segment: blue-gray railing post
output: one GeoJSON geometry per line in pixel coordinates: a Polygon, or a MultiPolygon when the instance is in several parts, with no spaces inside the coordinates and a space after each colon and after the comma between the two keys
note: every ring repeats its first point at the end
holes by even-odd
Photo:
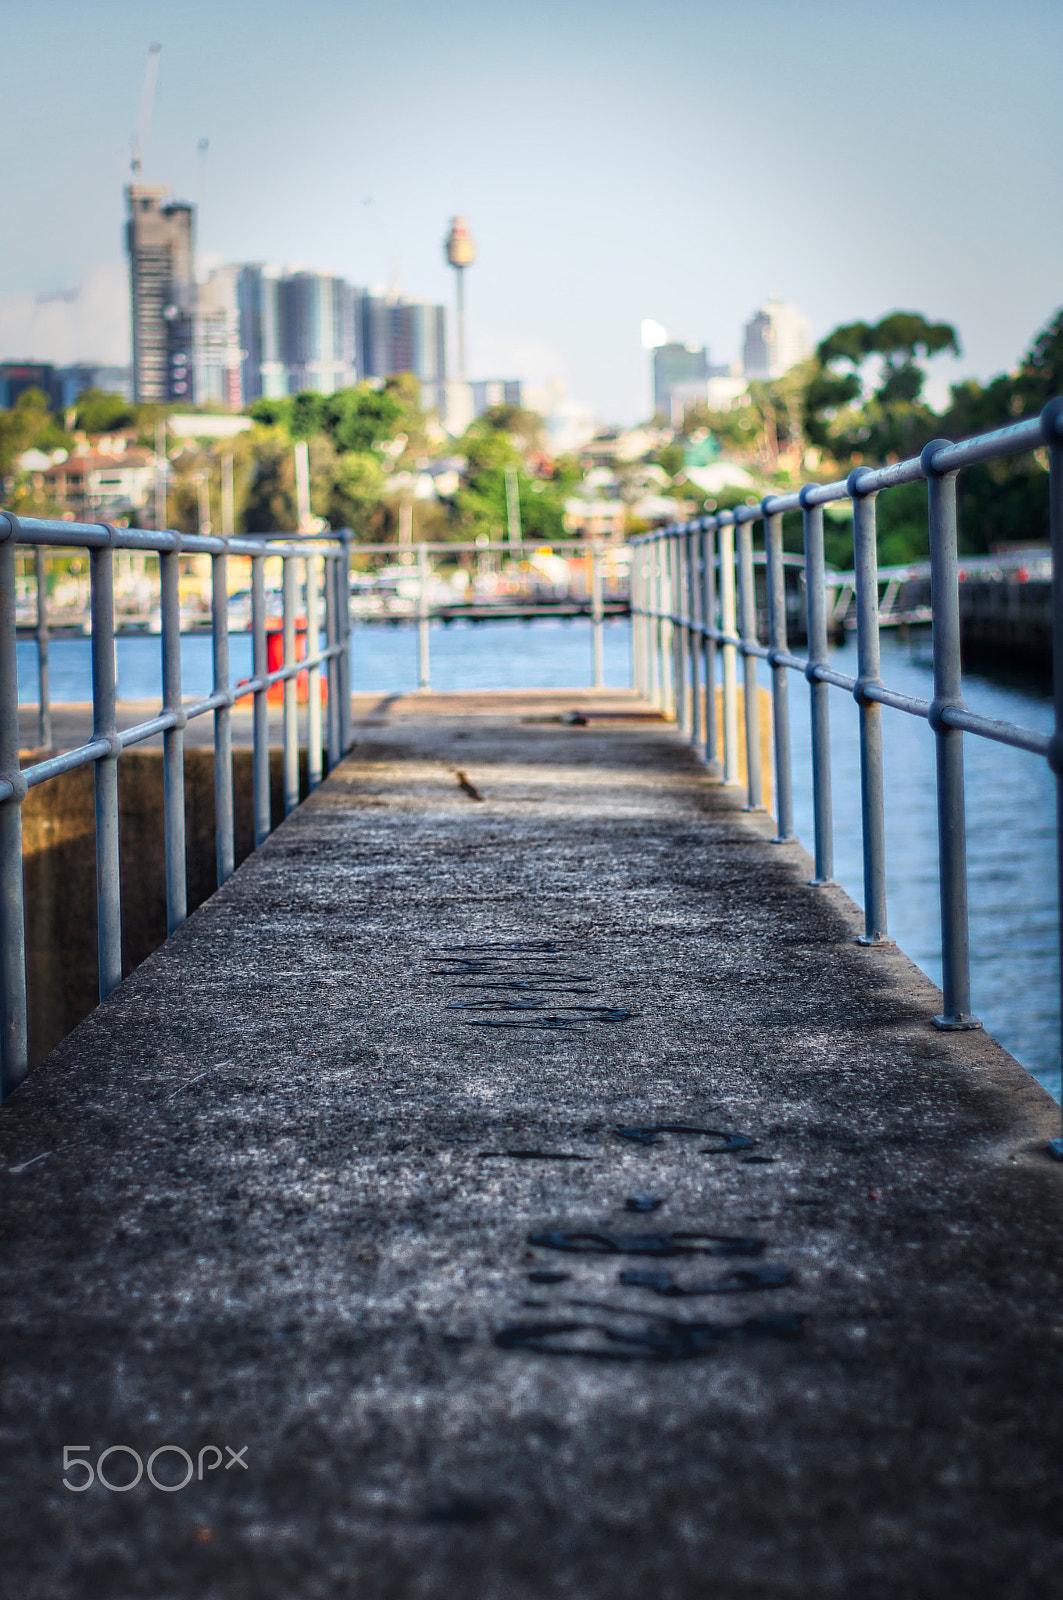
{"type": "Polygon", "coordinates": [[[0,797],[0,1099],[9,1096],[28,1072],[28,1046],[21,809],[28,788],[20,770],[19,747],[15,561],[14,541],[19,531],[18,519],[9,513],[0,516],[0,780],[5,791],[0,797]]]}
{"type": "Polygon", "coordinates": [[[686,611],[685,541],[683,527],[673,529],[672,545],[673,549],[673,613],[679,619],[675,625],[674,671],[676,708],[676,719],[679,730],[686,736],[689,732],[690,719],[688,662],[689,652],[689,635],[686,611]]]}
{"type": "Polygon", "coordinates": [[[596,539],[591,545],[591,600],[592,622],[592,664],[593,686],[599,689],[604,688],[603,590],[602,555],[600,544],[596,539]]]}
{"type": "Polygon", "coordinates": [[[880,686],[880,666],[875,493],[861,493],[860,480],[869,469],[857,469],[848,476],[847,485],[853,504],[854,569],[855,573],[858,659],[857,676],[853,691],[859,710],[865,921],[865,931],[859,942],[870,945],[889,942],[887,930],[883,772],[881,732],[881,706],[863,693],[868,685],[880,686]]]}
{"type": "Polygon", "coordinates": [[[672,612],[675,619],[673,638],[673,674],[676,722],[678,731],[685,735],[688,727],[687,684],[687,644],[685,620],[685,579],[683,537],[681,529],[673,527],[670,538],[672,585],[672,612]]]}
{"type": "Polygon", "coordinates": [[[734,640],[737,634],[735,568],[734,512],[726,511],[719,515],[719,568],[720,580],[721,630],[725,637],[721,647],[722,663],[723,739],[724,745],[724,783],[738,784],[737,657],[734,640]]]}
{"type": "Polygon", "coordinates": [[[682,717],[682,678],[679,666],[680,642],[680,629],[675,619],[678,613],[679,599],[676,547],[673,527],[669,524],[664,543],[668,593],[667,609],[670,619],[668,672],[670,688],[670,714],[679,725],[682,717]]]}
{"type": "Polygon", "coordinates": [[[743,661],[743,689],[747,779],[747,809],[753,811],[763,810],[760,740],[759,698],[755,647],[758,643],[755,576],[753,560],[752,519],[758,514],[745,507],[735,512],[738,520],[740,632],[743,661]]]}
{"type": "MultiPolygon", "coordinates": [[[[109,745],[108,754],[97,757],[94,765],[99,994],[105,999],[122,981],[122,947],[120,881],[118,785],[118,759],[122,746],[117,732],[113,584],[113,550],[111,543],[90,551],[91,616],[91,649],[93,700],[93,741],[109,745]]],[[[102,523],[112,541],[116,530],[102,523]]]]}
{"type": "Polygon", "coordinates": [[[337,655],[332,654],[339,642],[338,607],[337,597],[339,590],[339,560],[333,556],[325,556],[326,630],[327,646],[330,652],[326,671],[327,696],[328,768],[331,773],[341,760],[340,725],[339,661],[337,655]]]}
{"type": "Polygon", "coordinates": [[[254,834],[256,850],[265,840],[271,831],[271,781],[270,770],[268,688],[263,681],[268,673],[268,645],[266,627],[265,575],[265,554],[258,554],[251,557],[252,631],[252,675],[260,683],[253,693],[253,780],[254,834]]]}
{"type": "Polygon", "coordinates": [[[218,701],[214,710],[214,774],[217,883],[219,887],[235,872],[235,837],[231,718],[232,698],[229,659],[228,617],[227,552],[225,545],[220,552],[211,555],[212,573],[212,632],[214,685],[213,692],[218,701]]]}
{"type": "Polygon", "coordinates": [[[674,549],[670,528],[662,535],[662,609],[665,613],[662,641],[662,683],[664,691],[664,702],[663,709],[668,717],[676,720],[679,689],[676,675],[677,631],[674,619],[676,608],[676,591],[674,565],[674,549]]]}
{"type": "MultiPolygon", "coordinates": [[[[322,780],[322,731],[320,666],[311,664],[308,668],[308,706],[307,727],[308,749],[308,791],[315,789],[322,780]]],[[[307,656],[311,662],[317,657],[320,647],[320,602],[317,553],[308,553],[305,562],[305,573],[307,604],[307,656]]]]}
{"type": "Polygon", "coordinates": [[[664,616],[667,599],[666,542],[663,532],[659,532],[655,537],[655,608],[657,619],[655,656],[657,680],[657,703],[663,715],[668,713],[668,682],[667,653],[669,640],[668,627],[664,616]]]}
{"type": "Polygon", "coordinates": [[[342,555],[338,562],[338,615],[339,641],[343,647],[339,656],[339,709],[341,750],[344,755],[350,750],[353,740],[351,707],[350,660],[351,630],[349,573],[352,536],[350,530],[344,529],[335,534],[342,546],[342,555]]]}
{"type": "Polygon", "coordinates": [[[638,540],[634,539],[628,542],[631,550],[629,574],[630,654],[630,661],[632,685],[637,694],[642,695],[642,679],[640,645],[640,567],[641,552],[638,540]]]}
{"type": "MultiPolygon", "coordinates": [[[[1058,398],[1049,402],[1041,413],[1040,429],[1049,458],[1049,518],[1053,566],[1052,601],[1054,717],[1054,731],[1049,747],[1048,760],[1055,777],[1057,830],[1056,859],[1058,905],[1063,909],[1063,443],[1060,438],[1063,427],[1063,399],[1058,398]]],[[[1049,1149],[1056,1159],[1063,1160],[1063,1137],[1050,1141],[1049,1149]]],[[[1059,950],[1060,992],[1063,1001],[1063,936],[1061,936],[1059,950]]],[[[1063,1005],[1061,1005],[1061,1031],[1063,1031],[1063,1005]]]]}
{"type": "Polygon", "coordinates": [[[428,580],[429,569],[427,545],[421,541],[417,547],[418,589],[418,688],[427,691],[430,687],[430,652],[428,580]]]}
{"type": "Polygon", "coordinates": [[[805,671],[810,697],[812,780],[813,788],[815,875],[812,886],[833,884],[833,839],[829,707],[830,686],[817,676],[817,668],[828,664],[827,606],[822,506],[808,504],[810,489],[807,485],[799,492],[802,509],[805,567],[807,665],[805,671]]]}
{"type": "Polygon", "coordinates": [[[186,825],[185,814],[184,746],[186,720],[182,707],[182,688],[179,581],[180,535],[173,533],[174,547],[159,555],[163,699],[163,711],[173,716],[174,722],[163,734],[164,812],[167,911],[168,934],[174,932],[187,918],[186,825]]]}
{"type": "Polygon", "coordinates": [[[651,654],[652,622],[648,612],[653,602],[650,584],[652,546],[644,538],[638,544],[639,566],[638,594],[639,598],[639,649],[640,693],[647,701],[652,700],[651,675],[651,654]]]}
{"type": "Polygon", "coordinates": [[[689,626],[686,525],[682,524],[673,534],[674,610],[679,620],[676,626],[676,712],[679,731],[689,739],[692,730],[693,712],[690,696],[690,670],[691,638],[689,626]]]}
{"type": "Polygon", "coordinates": [[[663,591],[661,576],[660,539],[655,533],[651,538],[648,548],[650,565],[649,574],[648,603],[650,608],[649,625],[649,654],[650,676],[649,688],[651,702],[655,707],[663,708],[663,679],[662,656],[663,625],[661,617],[661,598],[663,591]]]}
{"type": "MultiPolygon", "coordinates": [[[[287,817],[299,805],[299,765],[297,687],[297,675],[289,675],[283,679],[283,779],[284,813],[287,817]]],[[[286,555],[282,557],[282,631],[283,661],[286,666],[296,661],[296,616],[297,598],[295,557],[286,555]]]]}
{"type": "Polygon", "coordinates": [[[690,741],[695,750],[704,748],[703,715],[700,662],[703,621],[700,608],[702,589],[700,569],[700,542],[699,523],[689,523],[685,534],[687,581],[685,608],[688,619],[689,635],[689,677],[691,704],[690,741]]]}
{"type": "Polygon", "coordinates": [[[944,1010],[934,1021],[939,1029],[960,1030],[981,1027],[979,1020],[971,1015],[963,741],[963,730],[945,725],[941,712],[952,708],[963,709],[958,574],[957,473],[934,471],[933,454],[951,442],[939,439],[928,444],[919,458],[927,479],[931,573],[932,636],[934,695],[928,717],[936,742],[939,877],[944,1010]]]}
{"type": "Polygon", "coordinates": [[[661,536],[661,595],[662,627],[661,650],[662,710],[667,717],[673,718],[675,714],[675,679],[674,675],[675,629],[673,621],[675,592],[673,580],[670,535],[665,531],[661,536]]]}
{"type": "Polygon", "coordinates": [[[50,701],[49,649],[50,633],[48,622],[47,571],[47,551],[38,545],[34,551],[36,591],[36,638],[38,669],[38,742],[43,749],[50,749],[52,745],[52,723],[50,701]]]}
{"type": "Polygon", "coordinates": [[[711,632],[716,626],[716,550],[713,523],[702,520],[699,538],[701,573],[702,665],[704,688],[704,759],[713,772],[719,768],[716,721],[716,642],[711,632]]]}
{"type": "Polygon", "coordinates": [[[766,559],[766,581],[769,617],[769,663],[771,667],[774,743],[777,832],[773,842],[787,842],[794,839],[788,686],[788,668],[779,658],[788,654],[784,560],[783,553],[782,514],[768,512],[766,499],[762,504],[766,559]]]}

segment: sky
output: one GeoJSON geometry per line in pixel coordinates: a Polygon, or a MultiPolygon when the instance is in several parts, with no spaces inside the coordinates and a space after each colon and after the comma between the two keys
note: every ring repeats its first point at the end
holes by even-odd
{"type": "Polygon", "coordinates": [[[639,346],[640,321],[653,317],[683,342],[708,343],[714,363],[740,357],[742,325],[769,294],[792,301],[810,316],[817,339],[839,323],[909,308],[958,326],[964,356],[937,360],[932,392],[942,399],[958,376],[988,377],[1011,366],[1063,301],[1062,6],[1041,0],[884,0],[874,8],[828,0],[524,0],[432,0],[298,0],[0,0],[6,111],[0,182],[0,359],[128,360],[128,285],[123,250],[124,189],[149,43],[164,47],[142,177],[197,203],[201,262],[269,261],[337,272],[358,284],[395,284],[403,294],[453,303],[441,245],[454,212],[467,215],[479,255],[466,277],[471,376],[559,380],[603,422],[631,423],[650,412],[649,356],[639,346]]]}

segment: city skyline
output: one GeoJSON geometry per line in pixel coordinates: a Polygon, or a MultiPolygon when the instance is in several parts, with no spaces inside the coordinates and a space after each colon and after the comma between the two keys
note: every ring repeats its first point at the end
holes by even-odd
{"type": "Polygon", "coordinates": [[[1042,197],[1059,189],[1052,76],[1063,20],[1047,4],[1018,4],[1003,25],[987,4],[956,8],[894,5],[888,25],[817,0],[796,17],[780,5],[668,3],[649,24],[632,5],[539,6],[533,28],[465,0],[447,19],[410,0],[383,17],[323,0],[308,0],[297,18],[268,0],[254,7],[234,0],[221,16],[196,0],[180,8],[107,0],[89,14],[63,0],[48,1],[6,21],[6,51],[22,102],[47,61],[50,112],[0,178],[0,203],[17,224],[17,247],[0,262],[0,353],[5,357],[118,362],[127,351],[121,196],[148,41],[163,40],[156,111],[145,147],[143,177],[200,206],[200,262],[299,260],[357,283],[384,283],[452,310],[452,282],[440,248],[451,215],[468,214],[481,251],[469,278],[470,372],[512,371],[534,385],[560,378],[605,421],[645,417],[651,400],[638,323],[651,316],[725,361],[741,358],[740,331],[752,309],[773,293],[807,311],[818,339],[836,324],[906,306],[958,325],[966,354],[938,361],[938,380],[1010,368],[1059,302],[1060,217],[1042,197]],[[313,96],[274,106],[283,84],[314,84],[313,96]],[[673,137],[659,113],[675,106],[673,137]],[[205,175],[196,146],[210,138],[205,175]],[[59,24],[64,50],[49,49],[59,24]]]}

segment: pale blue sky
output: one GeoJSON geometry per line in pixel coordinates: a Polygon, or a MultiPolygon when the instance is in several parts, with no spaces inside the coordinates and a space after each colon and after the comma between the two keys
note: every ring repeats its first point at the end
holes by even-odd
{"type": "Polygon", "coordinates": [[[214,260],[273,260],[335,270],[360,283],[397,279],[406,294],[450,299],[440,244],[453,211],[467,212],[480,253],[467,285],[474,375],[559,376],[604,419],[633,420],[648,410],[647,360],[638,343],[639,320],[653,316],[683,340],[708,341],[715,361],[738,356],[741,322],[773,290],[808,312],[819,337],[837,322],[907,307],[958,324],[966,354],[953,370],[985,376],[1013,364],[1035,331],[1063,301],[1060,79],[1063,7],[1036,0],[927,0],[868,8],[822,0],[659,0],[657,5],[570,0],[345,3],[335,0],[0,0],[6,115],[0,186],[0,356],[120,357],[127,342],[123,299],[122,196],[148,43],[164,44],[144,176],[201,202],[199,247],[214,260]],[[211,140],[202,196],[195,146],[211,140]],[[79,298],[38,304],[35,297],[80,286],[79,298]]]}

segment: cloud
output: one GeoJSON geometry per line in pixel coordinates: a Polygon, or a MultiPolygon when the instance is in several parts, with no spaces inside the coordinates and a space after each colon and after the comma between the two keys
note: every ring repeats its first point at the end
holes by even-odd
{"type": "Polygon", "coordinates": [[[40,294],[27,290],[14,290],[0,296],[0,359],[46,361],[64,365],[82,360],[110,364],[127,364],[130,359],[130,320],[128,271],[122,263],[95,265],[78,286],[40,294]]]}

